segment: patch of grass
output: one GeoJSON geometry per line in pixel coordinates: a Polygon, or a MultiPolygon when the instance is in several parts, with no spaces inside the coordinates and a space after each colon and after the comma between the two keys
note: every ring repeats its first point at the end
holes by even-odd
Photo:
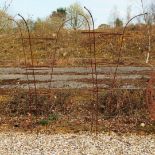
{"type": "Polygon", "coordinates": [[[45,119],[43,119],[38,122],[38,123],[43,126],[45,126],[49,124],[49,121],[45,119]]]}
{"type": "Polygon", "coordinates": [[[58,120],[59,119],[59,115],[55,113],[54,113],[50,115],[49,116],[47,119],[41,119],[38,123],[43,126],[45,126],[52,122],[54,122],[58,120]]]}

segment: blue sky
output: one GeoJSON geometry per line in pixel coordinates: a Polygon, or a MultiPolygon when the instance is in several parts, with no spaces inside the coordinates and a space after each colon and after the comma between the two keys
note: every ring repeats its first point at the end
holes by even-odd
{"type": "MultiPolygon", "coordinates": [[[[30,17],[28,18],[36,19],[37,17],[44,18],[50,14],[53,11],[60,7],[67,7],[73,3],[76,2],[78,2],[82,5],[80,6],[85,6],[90,9],[94,17],[96,25],[97,26],[100,24],[105,23],[109,23],[111,20],[112,14],[115,6],[115,8],[117,8],[120,18],[125,19],[126,17],[126,11],[128,6],[131,6],[131,10],[132,16],[137,14],[140,13],[141,13],[141,9],[140,0],[77,0],[79,1],[75,0],[13,0],[11,6],[8,11],[10,14],[14,15],[18,13],[22,14],[25,18],[30,17]]],[[[0,7],[2,8],[3,5],[6,0],[0,0],[0,7]]],[[[147,5],[145,4],[149,2],[152,0],[142,0],[144,1],[144,5],[147,5]]]]}

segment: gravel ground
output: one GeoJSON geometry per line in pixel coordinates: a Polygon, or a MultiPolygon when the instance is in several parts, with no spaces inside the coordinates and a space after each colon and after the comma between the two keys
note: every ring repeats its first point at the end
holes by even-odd
{"type": "Polygon", "coordinates": [[[87,133],[79,134],[60,134],[54,135],[38,134],[40,135],[35,134],[17,133],[10,132],[8,133],[0,133],[0,155],[155,155],[155,135],[142,136],[132,135],[123,135],[119,136],[115,134],[99,134],[97,137],[93,135],[87,133]]]}

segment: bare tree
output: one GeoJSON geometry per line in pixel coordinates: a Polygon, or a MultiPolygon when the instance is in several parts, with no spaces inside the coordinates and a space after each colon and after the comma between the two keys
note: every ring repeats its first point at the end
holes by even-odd
{"type": "Polygon", "coordinates": [[[147,10],[148,14],[147,19],[147,23],[151,24],[155,24],[155,3],[151,3],[148,8],[147,10]]]}
{"type": "Polygon", "coordinates": [[[0,30],[2,31],[3,30],[7,30],[12,28],[13,26],[13,22],[8,20],[8,18],[10,18],[12,17],[8,15],[5,11],[1,10],[0,11],[0,30]]]}
{"type": "Polygon", "coordinates": [[[79,3],[75,3],[71,5],[67,8],[67,19],[71,19],[68,23],[67,27],[69,28],[78,29],[82,29],[86,27],[87,25],[87,21],[80,15],[84,15],[89,21],[89,16],[85,13],[83,8],[82,7],[79,3]]]}

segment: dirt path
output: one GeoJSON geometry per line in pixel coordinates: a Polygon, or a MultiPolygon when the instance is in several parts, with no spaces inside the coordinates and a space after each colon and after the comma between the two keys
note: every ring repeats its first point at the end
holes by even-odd
{"type": "MultiPolygon", "coordinates": [[[[72,68],[54,68],[52,83],[51,84],[52,88],[90,88],[92,87],[92,83],[90,82],[92,78],[91,72],[91,68],[79,67],[75,67],[77,68],[70,67],[72,68]]],[[[27,84],[26,69],[22,68],[0,68],[0,88],[13,88],[17,87],[26,89],[28,88],[27,84]]],[[[137,80],[135,81],[141,80],[145,80],[149,78],[149,75],[151,71],[151,68],[147,67],[119,67],[118,70],[117,80],[129,80],[127,81],[133,80],[137,80]]],[[[49,87],[51,80],[51,69],[49,68],[45,68],[41,67],[43,68],[34,68],[36,82],[37,84],[37,88],[49,88],[49,87]]],[[[108,85],[105,81],[110,81],[114,78],[115,67],[99,67],[97,68],[98,76],[98,80],[103,82],[99,82],[99,87],[108,87],[108,85]]],[[[33,74],[32,68],[29,68],[27,71],[29,75],[28,77],[30,81],[30,86],[33,87],[33,77],[32,72],[33,74]]],[[[127,84],[127,87],[130,88],[134,87],[134,84],[133,86],[131,82],[130,84],[127,84]]],[[[126,86],[125,84],[123,87],[126,86]]]]}

